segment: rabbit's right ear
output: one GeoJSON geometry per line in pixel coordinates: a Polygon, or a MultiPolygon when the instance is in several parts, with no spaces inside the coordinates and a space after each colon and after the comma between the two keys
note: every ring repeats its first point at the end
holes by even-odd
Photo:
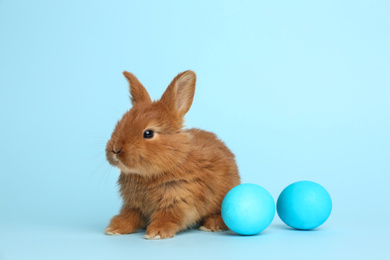
{"type": "Polygon", "coordinates": [[[149,94],[145,88],[133,74],[129,72],[125,71],[123,73],[124,77],[125,76],[129,83],[130,92],[132,105],[134,105],[137,103],[142,102],[147,103],[151,103],[152,101],[149,95],[149,94]]]}

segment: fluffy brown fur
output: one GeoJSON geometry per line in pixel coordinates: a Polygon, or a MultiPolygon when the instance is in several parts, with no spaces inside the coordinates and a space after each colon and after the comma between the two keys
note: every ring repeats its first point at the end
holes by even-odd
{"type": "Polygon", "coordinates": [[[195,89],[196,75],[192,70],[181,73],[175,77],[159,101],[152,102],[147,91],[133,74],[125,71],[124,76],[129,80],[131,99],[133,106],[117,124],[111,138],[107,143],[106,154],[109,163],[119,168],[121,172],[119,179],[120,190],[123,201],[123,205],[119,215],[113,217],[105,232],[110,235],[126,234],[135,232],[139,229],[147,227],[145,238],[150,239],[162,239],[172,237],[179,231],[200,223],[200,230],[211,231],[218,231],[227,229],[221,217],[220,209],[223,198],[229,190],[240,183],[238,172],[233,153],[212,133],[197,129],[183,129],[184,115],[188,112],[193,100],[195,89]],[[154,131],[154,136],[150,138],[144,138],[144,133],[147,129],[154,131]]]}

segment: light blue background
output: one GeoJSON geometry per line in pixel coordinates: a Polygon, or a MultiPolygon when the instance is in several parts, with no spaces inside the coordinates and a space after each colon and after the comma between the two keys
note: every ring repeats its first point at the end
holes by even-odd
{"type": "Polygon", "coordinates": [[[389,259],[390,143],[390,5],[388,1],[77,1],[22,1],[0,0],[0,229],[0,259],[243,259],[389,259]],[[110,218],[117,213],[120,205],[116,184],[118,170],[111,168],[105,160],[104,149],[115,123],[130,106],[127,84],[121,73],[125,69],[136,74],[154,99],[158,99],[175,74],[188,69],[196,71],[198,78],[195,99],[187,118],[187,127],[197,127],[216,132],[235,153],[243,181],[259,184],[269,190],[275,199],[286,186],[298,180],[310,180],[322,184],[332,196],[334,206],[331,218],[316,231],[302,232],[289,229],[276,217],[270,227],[258,236],[248,237],[235,236],[232,232],[207,233],[194,230],[178,234],[174,239],[163,241],[147,241],[142,239],[142,233],[116,237],[104,236],[103,231],[110,218]]]}

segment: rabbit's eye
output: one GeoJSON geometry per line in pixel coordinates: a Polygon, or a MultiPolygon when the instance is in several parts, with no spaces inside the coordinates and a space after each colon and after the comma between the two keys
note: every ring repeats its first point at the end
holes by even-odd
{"type": "Polygon", "coordinates": [[[154,131],[150,130],[146,130],[147,131],[144,131],[143,136],[146,140],[147,139],[153,138],[154,134],[154,131]]]}

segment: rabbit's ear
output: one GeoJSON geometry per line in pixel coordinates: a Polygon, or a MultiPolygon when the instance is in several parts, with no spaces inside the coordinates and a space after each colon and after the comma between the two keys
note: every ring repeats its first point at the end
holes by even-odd
{"type": "Polygon", "coordinates": [[[125,76],[129,83],[130,93],[131,97],[131,101],[133,105],[140,102],[150,103],[152,101],[146,89],[132,73],[125,71],[123,73],[124,77],[125,76]]]}
{"type": "Polygon", "coordinates": [[[191,106],[193,101],[195,91],[196,75],[193,71],[188,70],[177,75],[170,84],[167,89],[164,93],[160,101],[164,103],[171,109],[178,112],[180,116],[184,116],[187,113],[191,106]]]}

